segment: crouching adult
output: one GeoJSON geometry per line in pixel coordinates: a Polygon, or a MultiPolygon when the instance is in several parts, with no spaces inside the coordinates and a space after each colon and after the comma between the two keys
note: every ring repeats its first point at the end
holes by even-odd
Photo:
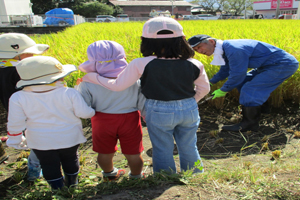
{"type": "Polygon", "coordinates": [[[296,72],[299,66],[299,63],[294,56],[279,48],[269,44],[260,41],[247,39],[225,40],[223,41],[207,35],[196,35],[188,39],[189,44],[197,52],[209,56],[214,55],[211,65],[221,65],[220,70],[210,79],[210,83],[214,84],[224,79],[228,78],[221,88],[213,92],[214,98],[223,97],[230,91],[237,88],[240,93],[239,102],[242,106],[242,113],[243,117],[240,123],[232,125],[226,125],[222,127],[222,130],[229,131],[257,131],[259,127],[259,123],[261,112],[261,106],[266,102],[270,95],[279,85],[296,72]],[[249,67],[253,70],[248,71],[249,67]]]}

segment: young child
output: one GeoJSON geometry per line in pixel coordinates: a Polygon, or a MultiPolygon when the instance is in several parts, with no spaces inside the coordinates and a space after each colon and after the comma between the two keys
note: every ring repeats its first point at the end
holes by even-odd
{"type": "MultiPolygon", "coordinates": [[[[16,89],[16,84],[20,79],[20,78],[16,70],[15,65],[21,60],[28,57],[31,57],[35,54],[42,54],[49,49],[49,46],[45,44],[36,44],[31,38],[24,34],[18,33],[6,33],[1,35],[0,36],[0,98],[4,107],[8,112],[8,105],[10,96],[19,89],[16,89]]],[[[40,177],[41,171],[40,163],[35,154],[31,149],[28,159],[28,167],[27,180],[32,181],[40,177]]],[[[8,155],[4,158],[8,159],[8,155]]]]}
{"type": "Polygon", "coordinates": [[[161,169],[171,173],[177,173],[173,156],[174,140],[175,139],[180,158],[180,165],[182,170],[193,169],[195,173],[204,171],[194,167],[195,162],[201,161],[199,153],[196,146],[197,138],[196,132],[198,128],[200,120],[197,103],[202,98],[209,92],[210,88],[209,82],[203,64],[192,58],[195,55],[193,50],[186,41],[182,26],[175,19],[164,17],[157,17],[147,21],[143,27],[142,40],[140,50],[144,57],[135,59],[126,68],[115,80],[110,80],[103,77],[96,73],[88,73],[83,77],[83,81],[87,81],[104,86],[115,91],[121,91],[135,83],[140,77],[141,81],[141,91],[147,99],[145,105],[147,127],[153,148],[153,171],[158,173],[161,169]]]}
{"type": "MultiPolygon", "coordinates": [[[[93,150],[98,153],[97,162],[102,169],[102,173],[105,181],[116,180],[121,176],[125,174],[125,170],[115,168],[113,164],[113,159],[114,155],[117,150],[117,142],[119,139],[122,151],[128,162],[131,171],[128,176],[131,178],[142,178],[143,160],[141,154],[143,150],[142,139],[142,130],[140,118],[140,114],[137,107],[139,103],[141,109],[144,106],[145,98],[140,92],[139,87],[139,82],[132,83],[132,86],[121,92],[114,92],[99,85],[87,82],[82,82],[77,88],[87,103],[89,105],[96,110],[95,116],[91,119],[92,127],[93,150]]],[[[87,48],[88,60],[79,66],[80,70],[87,73],[94,72],[102,76],[115,79],[127,66],[126,57],[124,49],[121,45],[114,41],[102,40],[93,43],[87,48]]]]}
{"type": "Polygon", "coordinates": [[[8,124],[7,122],[8,136],[7,145],[17,149],[30,148],[34,151],[40,162],[44,177],[53,189],[63,188],[64,180],[61,171],[61,165],[64,172],[66,185],[68,187],[77,183],[77,175],[79,171],[79,164],[77,151],[80,143],[84,143],[86,139],[83,134],[82,127],[81,118],[91,118],[96,113],[93,109],[87,106],[79,92],[72,88],[66,87],[63,81],[63,77],[78,69],[73,65],[62,65],[59,61],[54,58],[46,56],[35,56],[20,61],[16,66],[17,71],[21,79],[17,84],[17,88],[24,88],[13,94],[10,99],[9,103],[8,124]],[[21,133],[25,129],[26,139],[21,133]]]}

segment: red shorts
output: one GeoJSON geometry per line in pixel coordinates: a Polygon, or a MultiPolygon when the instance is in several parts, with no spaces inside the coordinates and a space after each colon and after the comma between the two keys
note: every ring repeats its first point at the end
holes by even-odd
{"type": "Polygon", "coordinates": [[[144,150],[142,142],[142,129],[139,110],[134,112],[122,114],[110,114],[98,112],[91,118],[92,128],[93,151],[103,154],[109,154],[113,153],[117,151],[117,142],[119,138],[121,149],[123,154],[127,154],[131,155],[140,154],[144,150]]]}

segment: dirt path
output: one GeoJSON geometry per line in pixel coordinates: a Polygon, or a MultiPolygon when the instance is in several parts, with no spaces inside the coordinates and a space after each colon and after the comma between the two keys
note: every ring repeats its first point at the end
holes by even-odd
{"type": "MultiPolygon", "coordinates": [[[[263,158],[259,155],[278,149],[285,150],[296,147],[291,144],[295,141],[299,143],[299,141],[292,138],[294,132],[300,130],[300,112],[299,105],[289,102],[279,108],[272,108],[270,113],[262,115],[260,123],[261,126],[258,132],[247,132],[243,133],[225,132],[219,132],[219,129],[222,124],[228,124],[233,123],[241,117],[239,110],[237,105],[228,105],[220,109],[211,108],[207,102],[199,107],[200,111],[201,121],[197,134],[198,138],[197,146],[204,163],[204,169],[207,171],[213,170],[216,164],[223,167],[239,164],[234,159],[235,155],[243,155],[243,160],[255,163],[263,158]],[[263,145],[268,142],[268,147],[264,150],[263,145]]],[[[120,191],[116,194],[96,196],[90,199],[192,199],[220,199],[213,193],[208,192],[203,188],[197,188],[186,185],[168,185],[152,188],[147,188],[141,191],[126,190],[120,191]]],[[[6,148],[5,144],[5,148],[10,157],[6,164],[0,164],[0,196],[4,195],[6,188],[12,184],[11,179],[15,169],[7,167],[9,164],[17,161],[21,151],[11,148],[6,148]]],[[[85,135],[88,141],[81,147],[80,154],[88,160],[87,164],[94,167],[97,166],[96,161],[96,153],[92,151],[92,145],[91,128],[88,120],[84,129],[85,135]]],[[[147,127],[143,127],[143,139],[144,151],[142,155],[145,163],[144,168],[145,173],[152,173],[152,160],[151,156],[152,148],[147,129],[147,127]]],[[[6,136],[6,125],[7,115],[1,106],[0,108],[0,136],[6,136]]],[[[123,165],[128,173],[129,171],[126,161],[121,153],[117,151],[114,161],[117,165],[123,165]]],[[[283,174],[278,178],[287,179],[290,177],[296,178],[300,174],[283,174]]],[[[175,162],[179,168],[178,156],[175,156],[175,162]]],[[[174,151],[174,155],[179,155],[175,146],[174,151]]],[[[224,199],[230,199],[230,192],[227,192],[229,196],[224,199]]]]}

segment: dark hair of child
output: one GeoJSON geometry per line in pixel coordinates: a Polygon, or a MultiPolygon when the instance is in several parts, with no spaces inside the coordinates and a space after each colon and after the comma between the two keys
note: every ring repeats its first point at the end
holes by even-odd
{"type": "MultiPolygon", "coordinates": [[[[154,55],[158,58],[164,57],[167,58],[179,58],[183,60],[185,60],[193,57],[195,53],[186,40],[181,36],[182,37],[170,38],[157,38],[159,39],[147,38],[141,37],[142,41],[141,43],[140,50],[143,56],[145,57],[154,55]]],[[[163,30],[156,33],[159,34],[172,34],[172,32],[168,30],[163,30]]]]}

